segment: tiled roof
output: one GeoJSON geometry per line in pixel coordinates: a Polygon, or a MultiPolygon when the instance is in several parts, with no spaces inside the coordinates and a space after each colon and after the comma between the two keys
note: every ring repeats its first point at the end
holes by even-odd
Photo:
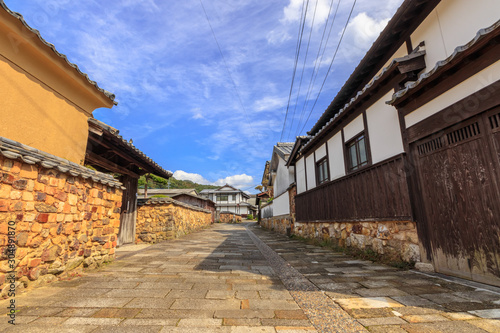
{"type": "Polygon", "coordinates": [[[175,200],[171,198],[149,198],[147,199],[138,199],[137,204],[139,205],[137,206],[147,205],[151,205],[168,204],[172,203],[173,204],[191,209],[193,210],[200,211],[208,213],[212,212],[209,210],[194,206],[175,200]]]}
{"type": "MultiPolygon", "coordinates": [[[[171,196],[171,195],[186,194],[192,193],[192,192],[197,190],[193,189],[149,189],[148,187],[148,195],[153,194],[163,194],[171,196]]],[[[144,194],[144,189],[140,189],[138,190],[139,194],[144,194]]]]}
{"type": "Polygon", "coordinates": [[[443,67],[451,62],[458,56],[472,47],[478,42],[487,36],[491,33],[500,28],[500,20],[499,20],[489,27],[479,30],[474,38],[466,44],[461,46],[456,47],[453,53],[447,58],[441,61],[438,61],[433,69],[425,73],[421,74],[417,80],[407,83],[405,88],[393,94],[392,99],[386,103],[391,105],[395,103],[410,91],[418,86],[434,75],[443,67]]]}
{"type": "Polygon", "coordinates": [[[143,161],[150,165],[152,168],[157,170],[159,176],[167,178],[172,177],[173,173],[164,169],[145,154],[134,146],[131,142],[126,141],[120,134],[119,136],[119,130],[116,129],[94,118],[88,118],[89,123],[93,124],[99,127],[109,133],[117,139],[122,145],[136,153],[140,157],[141,157],[143,161]]]}
{"type": "Polygon", "coordinates": [[[282,157],[284,158],[284,155],[289,155],[291,152],[294,145],[294,142],[278,142],[275,147],[280,152],[281,152],[282,157]]]}
{"type": "Polygon", "coordinates": [[[115,101],[115,95],[110,92],[99,87],[97,83],[89,78],[88,74],[81,71],[77,65],[69,61],[66,55],[58,52],[53,44],[46,41],[41,35],[39,31],[33,28],[27,24],[22,15],[9,9],[3,0],[0,0],[0,7],[4,9],[8,13],[17,19],[31,32],[36,35],[39,40],[45,45],[51,49],[56,55],[65,60],[67,64],[73,68],[81,75],[92,85],[100,92],[110,99],[115,105],[119,104],[115,101]]]}
{"type": "Polygon", "coordinates": [[[430,13],[437,5],[441,1],[437,0],[405,0],[388,23],[377,39],[354,70],[351,75],[313,127],[308,133],[310,135],[315,135],[330,119],[334,117],[338,110],[349,101],[355,93],[361,89],[384,65],[416,28],[430,13]]]}
{"type": "Polygon", "coordinates": [[[313,139],[319,135],[332,123],[346,110],[352,105],[360,98],[373,86],[387,73],[395,69],[398,65],[400,63],[408,59],[413,58],[424,55],[426,51],[421,51],[399,58],[394,58],[388,66],[382,69],[382,71],[376,76],[350,99],[336,114],[317,131],[315,135],[308,137],[310,140],[306,143],[300,148],[299,153],[308,147],[314,141],[313,139]]]}
{"type": "Polygon", "coordinates": [[[98,182],[111,187],[115,187],[125,189],[120,182],[115,179],[110,175],[93,170],[67,160],[58,157],[9,139],[0,136],[0,154],[12,160],[19,160],[32,165],[37,164],[47,169],[56,169],[61,172],[70,174],[72,176],[77,177],[81,177],[85,179],[91,179],[96,182],[98,182]]]}

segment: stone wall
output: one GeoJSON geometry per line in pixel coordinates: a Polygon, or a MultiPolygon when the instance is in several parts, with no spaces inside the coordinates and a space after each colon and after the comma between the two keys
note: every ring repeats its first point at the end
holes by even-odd
{"type": "Polygon", "coordinates": [[[342,247],[353,247],[361,249],[370,249],[380,254],[389,259],[396,260],[402,260],[408,262],[415,262],[420,261],[420,253],[417,232],[415,222],[407,221],[389,221],[387,222],[333,222],[329,223],[311,222],[306,223],[300,222],[295,222],[294,230],[294,234],[306,238],[313,238],[321,240],[330,240],[336,245],[342,247]]]}
{"type": "Polygon", "coordinates": [[[155,243],[164,240],[176,238],[184,235],[204,228],[208,226],[212,223],[212,211],[193,206],[168,198],[160,198],[158,199],[152,198],[150,199],[143,199],[138,200],[138,209],[136,227],[136,243],[146,242],[147,243],[155,243]]]}
{"type": "Polygon", "coordinates": [[[293,235],[294,229],[294,227],[293,218],[287,215],[286,215],[274,217],[269,218],[265,218],[261,219],[260,224],[263,227],[270,230],[277,232],[281,234],[287,235],[287,228],[291,228],[290,229],[293,235]]]}
{"type": "Polygon", "coordinates": [[[119,229],[122,194],[121,183],[114,181],[111,176],[98,173],[81,166],[49,156],[43,161],[34,153],[28,152],[20,148],[27,155],[0,150],[0,208],[0,284],[1,296],[5,296],[8,288],[5,283],[6,276],[14,268],[17,288],[29,285],[36,285],[76,273],[84,266],[97,266],[114,258],[117,235],[119,229]],[[15,248],[15,264],[11,268],[8,257],[15,248]]]}
{"type": "Polygon", "coordinates": [[[219,221],[222,223],[233,223],[242,222],[242,216],[240,215],[229,212],[221,212],[219,215],[219,221]]]}

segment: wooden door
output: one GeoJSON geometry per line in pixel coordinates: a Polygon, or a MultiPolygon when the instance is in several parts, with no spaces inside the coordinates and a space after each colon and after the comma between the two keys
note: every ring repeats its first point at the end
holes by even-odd
{"type": "Polygon", "coordinates": [[[125,175],[121,180],[126,189],[124,190],[122,202],[122,209],[119,233],[118,236],[118,245],[133,243],[135,242],[136,223],[137,211],[137,195],[138,179],[125,175]]]}
{"type": "Polygon", "coordinates": [[[498,182],[500,178],[500,114],[498,109],[477,116],[416,142],[411,145],[412,159],[415,164],[417,190],[419,197],[416,215],[422,245],[430,256],[437,271],[481,282],[500,286],[500,198],[498,182]],[[498,121],[493,128],[492,115],[498,121]]]}

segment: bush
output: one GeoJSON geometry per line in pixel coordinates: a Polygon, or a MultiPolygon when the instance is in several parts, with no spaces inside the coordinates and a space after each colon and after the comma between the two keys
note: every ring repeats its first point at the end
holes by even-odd
{"type": "Polygon", "coordinates": [[[247,219],[252,220],[254,220],[254,218],[253,214],[248,214],[247,217],[247,219]]]}

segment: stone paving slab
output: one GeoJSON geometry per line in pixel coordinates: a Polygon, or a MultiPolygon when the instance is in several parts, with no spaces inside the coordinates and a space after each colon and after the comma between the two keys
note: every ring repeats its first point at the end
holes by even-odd
{"type": "Polygon", "coordinates": [[[17,295],[16,326],[8,325],[5,315],[7,300],[0,301],[0,331],[14,332],[260,332],[310,333],[315,332],[475,332],[500,332],[500,293],[495,289],[459,283],[356,259],[263,230],[254,224],[216,224],[206,230],[175,240],[150,246],[132,247],[118,251],[118,259],[112,264],[69,281],[61,281],[17,295]]]}

